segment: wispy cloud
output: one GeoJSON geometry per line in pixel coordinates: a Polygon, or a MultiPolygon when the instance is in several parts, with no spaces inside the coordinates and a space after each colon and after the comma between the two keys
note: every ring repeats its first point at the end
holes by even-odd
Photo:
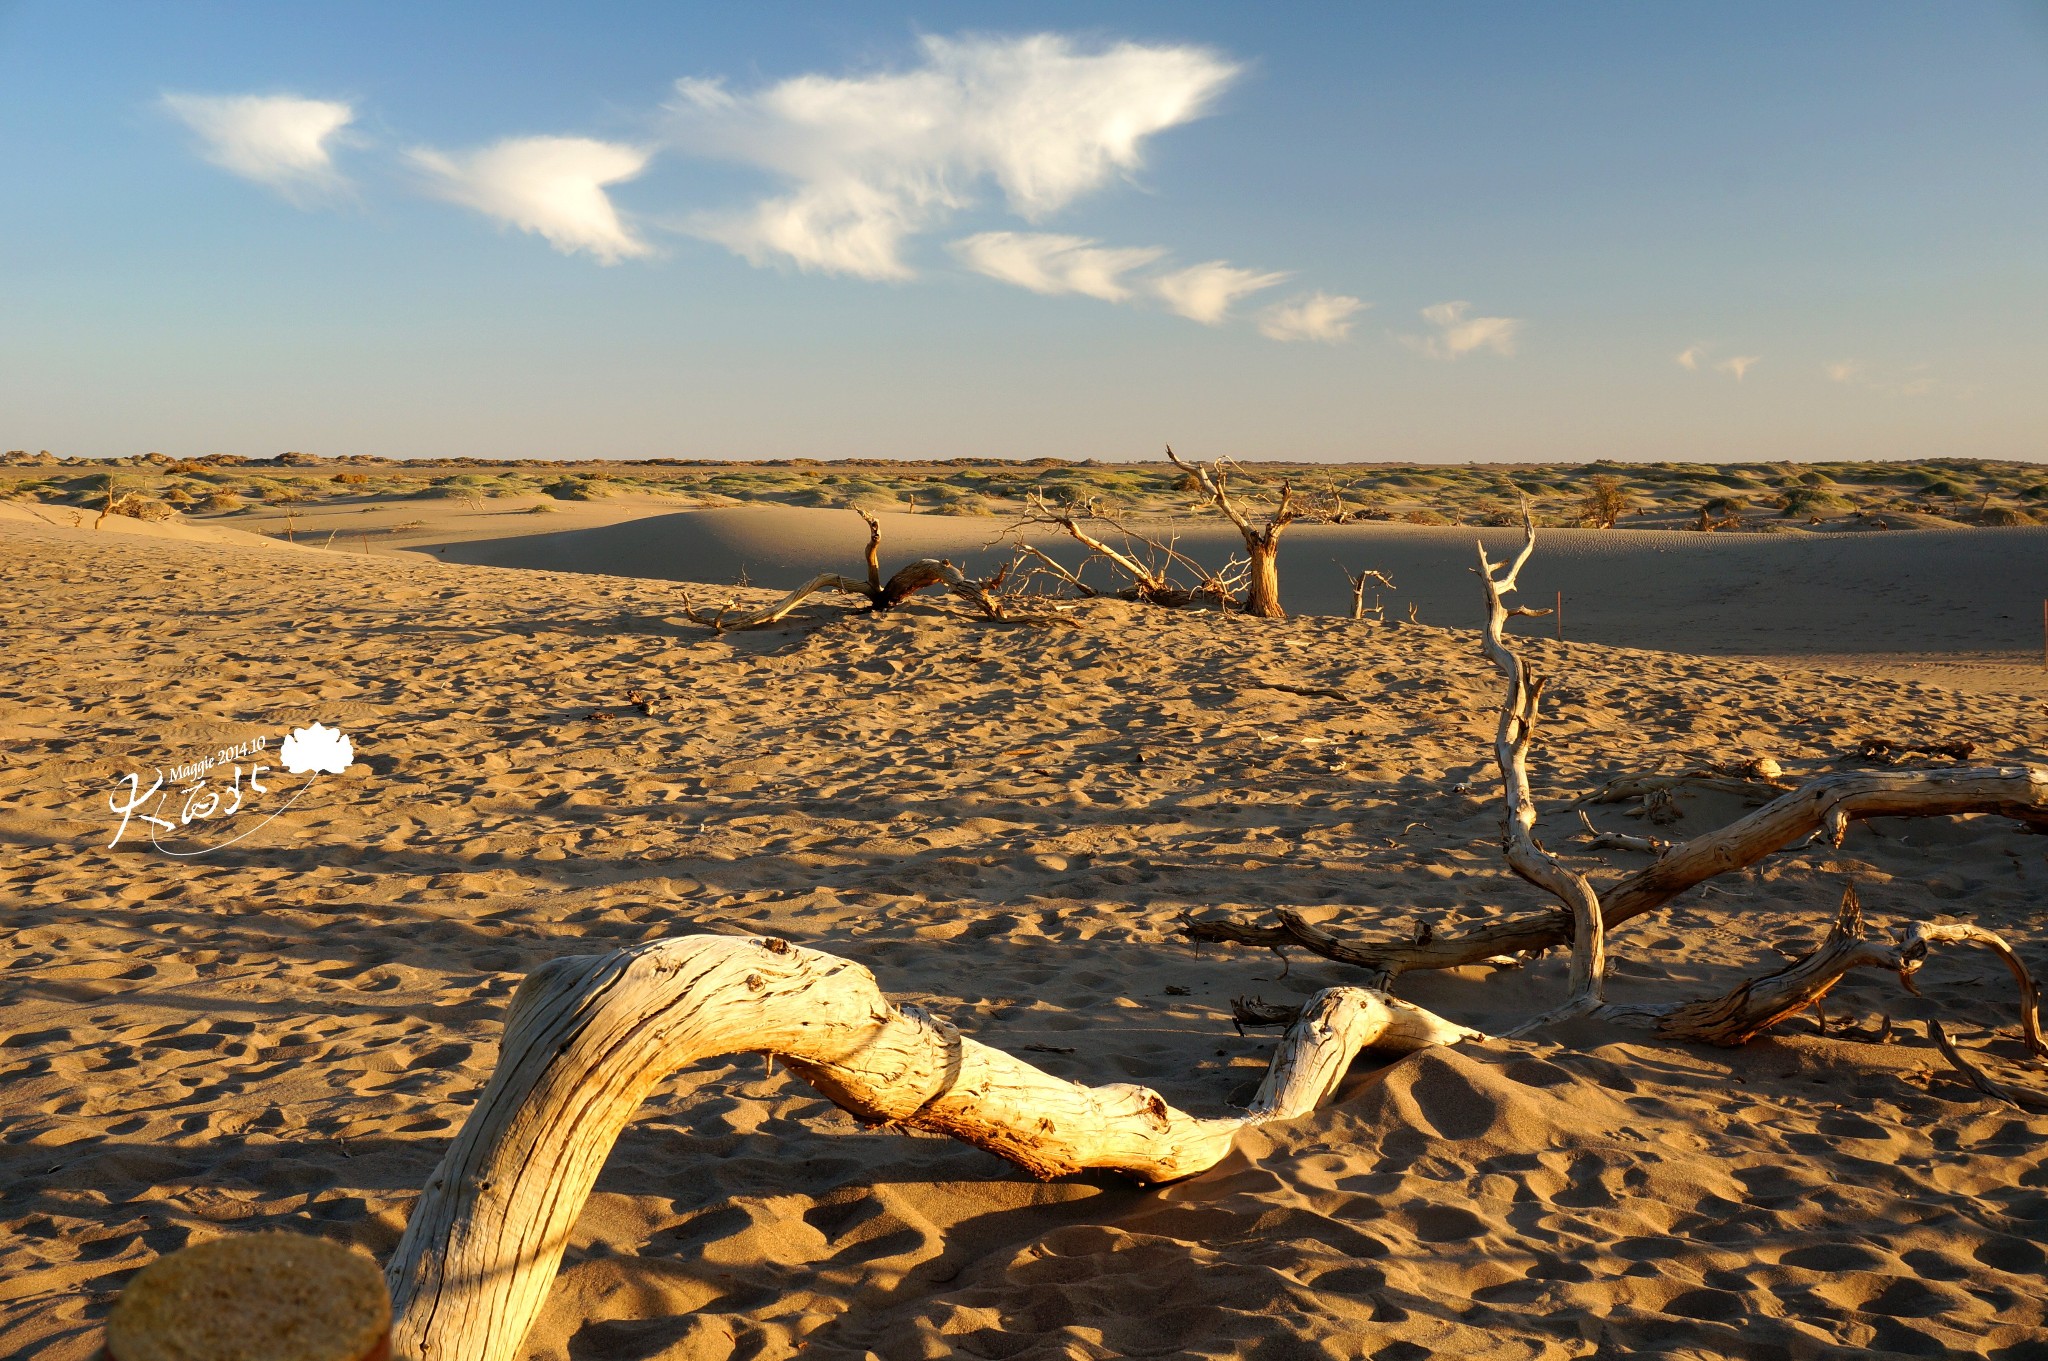
{"type": "Polygon", "coordinates": [[[606,265],[650,254],[652,248],[625,225],[605,188],[639,176],[651,156],[647,149],[578,137],[540,136],[506,139],[457,158],[426,148],[410,151],[410,161],[426,175],[430,192],[542,237],[563,254],[587,253],[606,265]]]}
{"type": "Polygon", "coordinates": [[[941,224],[988,180],[999,188],[1010,210],[1035,222],[1110,180],[1139,170],[1146,138],[1201,115],[1238,72],[1237,66],[1205,48],[1121,43],[1088,48],[1060,34],[1017,38],[923,38],[921,62],[909,70],[861,76],[804,75],[744,95],[715,81],[681,80],[671,107],[673,136],[684,149],[754,165],[784,180],[790,188],[743,211],[698,217],[692,229],[760,264],[781,258],[807,270],[900,280],[915,272],[903,256],[907,239],[941,224]]]}
{"type": "Polygon", "coordinates": [[[1258,328],[1263,335],[1278,341],[1311,341],[1332,344],[1348,339],[1353,329],[1354,317],[1370,305],[1355,297],[1317,292],[1269,307],[1258,318],[1258,328]]]}
{"type": "Polygon", "coordinates": [[[1418,352],[1442,360],[1456,360],[1484,349],[1504,356],[1512,356],[1516,351],[1523,320],[1509,317],[1469,316],[1470,304],[1465,301],[1450,301],[1422,308],[1419,315],[1435,329],[1433,334],[1400,336],[1402,342],[1418,352]]]}
{"type": "Polygon", "coordinates": [[[1150,290],[1177,314],[1207,325],[1220,325],[1238,299],[1285,281],[1290,276],[1283,272],[1264,272],[1234,267],[1223,261],[1211,261],[1155,277],[1147,282],[1150,290]]]}
{"type": "Polygon", "coordinates": [[[964,265],[986,276],[1043,294],[1079,294],[1114,302],[1128,301],[1134,293],[1122,276],[1157,262],[1167,252],[1159,247],[1107,248],[1090,239],[1062,234],[1000,232],[984,232],[951,243],[951,250],[964,265]]]}
{"type": "Polygon", "coordinates": [[[1754,355],[1736,355],[1716,360],[1712,357],[1716,346],[1702,341],[1690,346],[1675,356],[1675,363],[1690,372],[1700,372],[1703,367],[1730,377],[1739,383],[1751,368],[1761,361],[1761,357],[1754,355]]]}
{"type": "Polygon", "coordinates": [[[345,188],[347,184],[334,165],[331,148],[355,116],[351,104],[286,95],[246,95],[216,96],[164,93],[161,104],[202,139],[201,154],[211,162],[241,177],[271,186],[298,203],[345,188]]]}

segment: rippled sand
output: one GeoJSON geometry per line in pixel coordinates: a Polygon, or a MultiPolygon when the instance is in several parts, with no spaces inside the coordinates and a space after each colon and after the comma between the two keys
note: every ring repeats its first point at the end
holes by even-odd
{"type": "MultiPolygon", "coordinates": [[[[868,963],[885,988],[1069,1077],[1142,1081],[1197,1113],[1248,1097],[1274,1040],[1231,1027],[1234,994],[1289,1000],[1355,976],[1328,962],[1188,945],[1173,930],[1184,912],[1294,905],[1367,933],[1539,903],[1501,864],[1487,747],[1498,689],[1447,593],[1416,628],[1303,617],[1281,625],[1096,602],[1059,631],[984,626],[930,606],[717,638],[684,620],[669,582],[5,523],[0,794],[0,1352],[84,1361],[111,1296],[135,1268],[198,1235],[285,1225],[385,1250],[490,1068],[501,1009],[521,974],[546,959],[684,931],[773,932],[868,963]],[[319,719],[350,734],[357,759],[237,845],[180,862],[131,837],[109,851],[117,780],[319,719]]],[[[1041,1184],[949,1140],[864,1131],[784,1072],[750,1056],[704,1064],[660,1088],[607,1166],[530,1347],[541,1358],[1072,1356],[1402,1357],[2048,1355],[2041,1285],[2048,1231],[2048,1117],[1991,1103],[1950,1076],[1919,1023],[1939,1015],[2001,1073],[2015,1073],[2010,982],[1993,960],[1962,954],[1930,965],[1918,1001],[1881,974],[1850,978],[1830,1000],[1831,1038],[1804,1017],[1739,1053],[1684,1048],[1602,1024],[1360,1068],[1325,1111],[1248,1138],[1241,1157],[1183,1185],[1147,1191],[1101,1175],[1041,1184]]],[[[1525,621],[1530,657],[1556,677],[1535,768],[1548,842],[1590,870],[1565,801],[1619,772],[1766,751],[1815,771],[1867,736],[1971,737],[1988,761],[2042,760],[2040,703],[1990,677],[1961,692],[1889,664],[1832,673],[1800,669],[1796,588],[1749,596],[1756,628],[1783,639],[1766,662],[1556,642],[1525,621]]],[[[1616,932],[1615,996],[1654,1001],[1719,989],[1817,938],[1848,875],[1876,925],[1953,913],[2009,932],[2044,970],[2045,843],[1994,817],[1858,827],[1842,850],[1793,849],[1616,932]]],[[[1563,959],[1408,979],[1402,992],[1468,1024],[1500,1028],[1560,995],[1563,959]]],[[[1675,830],[1704,831],[1740,809],[1701,795],[1675,830]]],[[[1835,658],[1914,653],[1895,631],[1889,652],[1808,638],[1835,658]]],[[[1643,583],[1616,568],[1605,592],[1621,610],[1643,583]]],[[[1927,653],[1962,656],[1973,614],[1927,653]]],[[[1673,647],[1665,616],[1643,610],[1642,635],[1673,647]]]]}

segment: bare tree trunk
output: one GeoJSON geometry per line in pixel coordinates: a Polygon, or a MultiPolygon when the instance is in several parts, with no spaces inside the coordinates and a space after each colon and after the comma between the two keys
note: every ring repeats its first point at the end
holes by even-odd
{"type": "Polygon", "coordinates": [[[1209,499],[1238,529],[1251,562],[1246,595],[1242,603],[1245,611],[1259,618],[1283,619],[1287,616],[1281,604],[1277,562],[1278,541],[1286,527],[1298,517],[1290,485],[1283,482],[1278,503],[1264,526],[1255,526],[1227,490],[1221,467],[1187,463],[1168,446],[1165,453],[1170,462],[1195,478],[1209,499]]]}
{"type": "Polygon", "coordinates": [[[1286,615],[1280,599],[1280,589],[1277,559],[1277,538],[1270,540],[1262,538],[1247,540],[1249,560],[1249,576],[1244,604],[1245,611],[1256,617],[1270,619],[1284,619],[1286,615]]]}
{"type": "Polygon", "coordinates": [[[657,941],[605,956],[556,959],[528,977],[513,998],[494,1076],[417,1202],[387,1271],[394,1303],[393,1355],[405,1361],[510,1361],[543,1304],[575,1220],[619,1132],[651,1089],[678,1068],[706,1056],[747,1051],[772,1053],[830,1100],[860,1117],[949,1135],[999,1155],[1044,1178],[1101,1166],[1150,1182],[1193,1176],[1221,1161],[1245,1127],[1304,1114],[1327,1097],[1363,1046],[1403,1051],[1478,1037],[1478,1033],[1367,990],[1337,987],[1315,996],[1279,1049],[1251,1108],[1240,1116],[1204,1119],[1184,1114],[1147,1088],[1121,1082],[1092,1088],[1058,1078],[964,1036],[940,1017],[887,1000],[865,967],[776,939],[695,936],[657,941]]]}

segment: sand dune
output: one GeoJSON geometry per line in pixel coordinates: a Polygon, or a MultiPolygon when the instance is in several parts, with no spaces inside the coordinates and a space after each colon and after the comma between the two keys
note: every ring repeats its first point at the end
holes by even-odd
{"type": "MultiPolygon", "coordinates": [[[[1614,645],[1740,656],[1881,656],[1899,662],[1993,671],[2004,685],[2044,680],[2042,599],[2048,596],[2048,528],[1845,534],[1718,535],[1645,531],[1550,530],[1524,581],[1526,603],[1548,606],[1564,592],[1567,638],[1614,645]]],[[[448,561],[563,571],[591,571],[683,581],[791,587],[822,571],[856,571],[866,531],[852,511],[764,508],[664,513],[602,527],[445,544],[448,561]]],[[[1373,568],[1390,574],[1399,589],[1379,592],[1391,618],[1404,618],[1411,603],[1423,622],[1464,627],[1475,622],[1470,573],[1475,539],[1500,557],[1518,545],[1519,531],[1367,524],[1292,527],[1283,542],[1283,593],[1290,611],[1347,615],[1352,601],[1343,570],[1373,568]]],[[[883,513],[885,565],[935,555],[990,572],[1009,555],[999,543],[1006,522],[990,519],[883,513]]],[[[1234,532],[1212,521],[1149,526],[1204,561],[1223,562],[1238,545],[1234,532]]],[[[1073,564],[1080,555],[1055,533],[1039,530],[1029,540],[1073,564]]]]}
{"type": "MultiPolygon", "coordinates": [[[[10,597],[0,676],[0,889],[0,1353],[84,1361],[110,1298],[133,1269],[199,1235],[285,1225],[384,1250],[490,1069],[501,1010],[521,975],[546,959],[682,931],[772,931],[867,963],[888,990],[1070,1077],[1142,1081],[1198,1113],[1247,1098],[1273,1042],[1229,1023],[1233,995],[1291,999],[1356,976],[1330,963],[1189,946],[1173,930],[1183,912],[1293,905],[1358,931],[1396,931],[1539,901],[1501,865],[1486,749],[1498,687],[1464,630],[1301,617],[1279,625],[1094,602],[1065,630],[986,627],[931,606],[719,637],[687,623],[654,568],[744,558],[756,583],[858,549],[854,517],[727,511],[524,539],[462,552],[564,554],[552,572],[0,524],[10,597]],[[243,843],[182,863],[113,832],[107,800],[121,776],[318,719],[350,733],[356,758],[243,843]]],[[[1932,964],[1915,999],[1880,975],[1845,981],[1829,1013],[1863,1038],[1821,1037],[1805,1017],[1741,1052],[1694,1050],[1600,1023],[1361,1068],[1316,1116],[1249,1137],[1237,1158],[1190,1183],[1148,1191],[1095,1175],[1043,1185],[952,1141],[862,1129],[784,1072],[750,1058],[709,1061],[658,1090],[607,1166],[529,1350],[547,1361],[706,1357],[1417,1357],[2043,1355],[2048,1116],[1993,1104],[1949,1075],[1918,1026],[1936,1016],[2012,1073],[2010,982],[1992,961],[1962,955],[1932,964]]],[[[1991,761],[2044,760],[2035,699],[1797,664],[1795,644],[1837,653],[1990,648],[2031,585],[2040,537],[1979,531],[1835,541],[1548,535],[1530,587],[1588,597],[1569,643],[1526,642],[1555,682],[1535,769],[1547,840],[1588,871],[1567,801],[1614,774],[1702,756],[1767,751],[1810,773],[1869,735],[1970,737],[1991,761]],[[1661,639],[1785,656],[1769,663],[1639,650],[1661,639]]],[[[2045,967],[2040,843],[1999,818],[1857,827],[1843,848],[1797,847],[1616,933],[1616,995],[1658,1001],[1724,986],[1818,936],[1847,876],[1879,925],[1953,912],[2009,933],[2045,967]]],[[[1390,568],[1430,622],[1469,619],[1466,532],[1295,533],[1300,590],[1322,548],[1390,568]]],[[[1410,979],[1402,991],[1447,1016],[1497,1029],[1560,995],[1562,959],[1410,979]]],[[[907,516],[888,521],[892,558],[980,530],[907,516]]],[[[1702,831],[1739,810],[1709,796],[1685,802],[1677,832],[1702,831]]]]}
{"type": "Polygon", "coordinates": [[[153,521],[121,515],[100,516],[92,510],[66,506],[0,501],[0,524],[49,527],[98,533],[246,547],[271,547],[296,552],[296,545],[259,533],[211,522],[195,522],[180,518],[153,521]]]}

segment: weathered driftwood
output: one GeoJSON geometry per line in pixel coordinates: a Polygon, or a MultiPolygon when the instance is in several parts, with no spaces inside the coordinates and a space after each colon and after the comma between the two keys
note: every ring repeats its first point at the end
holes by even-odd
{"type": "Polygon", "coordinates": [[[423,1192],[387,1269],[396,1314],[393,1355],[413,1361],[506,1361],[517,1354],[555,1274],[570,1231],[619,1132],[656,1083],[700,1058],[744,1051],[768,1052],[836,1104],[862,1118],[948,1135],[1002,1156],[1041,1178],[1104,1167],[1150,1182],[1191,1176],[1220,1162],[1245,1127],[1304,1114],[1329,1095],[1362,1047],[1404,1050],[1478,1037],[1478,1033],[1361,988],[1332,988],[1313,998],[1279,1049],[1251,1107],[1239,1116],[1205,1119],[1182,1113],[1146,1087],[1122,1083],[1091,1087],[1061,1079],[964,1036],[938,1016],[888,1000],[862,966],[771,938],[696,936],[657,941],[605,956],[556,959],[528,977],[513,998],[494,1076],[423,1192]]]}
{"type": "MultiPolygon", "coordinates": [[[[1938,770],[1847,771],[1821,775],[1725,827],[1674,845],[1656,862],[1596,888],[1608,929],[1660,908],[1705,881],[1743,868],[1818,833],[1838,845],[1851,822],[1870,818],[1996,814],[2031,823],[2048,817],[2048,767],[2013,766],[1938,770]]],[[[1556,908],[1484,922],[1458,932],[1440,932],[1427,942],[1399,939],[1340,942],[1343,953],[1327,956],[1369,971],[1377,987],[1411,970],[1446,969],[1485,962],[1493,956],[1550,949],[1571,942],[1571,913],[1556,908]]],[[[1182,932],[1192,938],[1271,947],[1295,943],[1320,954],[1315,943],[1292,934],[1284,922],[1203,921],[1184,922],[1182,932]]]]}
{"type": "Polygon", "coordinates": [[[767,608],[735,615],[732,600],[710,612],[696,609],[686,589],[683,594],[684,613],[692,620],[718,631],[752,629],[779,622],[805,601],[828,590],[864,600],[868,610],[878,612],[892,610],[920,591],[937,586],[972,605],[981,615],[989,619],[1045,622],[1061,618],[1048,612],[1016,609],[1001,593],[1008,566],[987,582],[968,578],[948,560],[918,558],[883,580],[879,563],[880,527],[875,517],[865,510],[856,510],[870,530],[865,552],[866,579],[860,580],[833,573],[821,573],[767,608]]]}
{"type": "MultiPolygon", "coordinates": [[[[1912,980],[1934,947],[1950,944],[1981,944],[2000,956],[2019,986],[2020,1033],[2031,1054],[2048,1059],[2048,1043],[2041,1031],[2037,985],[2013,948],[1999,934],[1968,923],[1914,923],[1894,941],[1876,941],[1867,936],[1856,890],[1848,884],[1829,934],[1817,948],[1773,973],[1747,980],[1720,996],[1663,1007],[1610,1008],[1612,1018],[1649,1020],[1665,1036],[1723,1046],[1739,1045],[1804,1009],[1818,1009],[1821,1001],[1850,969],[1876,966],[1894,971],[1909,990],[1917,991],[1912,980]]],[[[2012,1098],[1958,1056],[1941,1035],[1936,1041],[1949,1061],[1971,1081],[1993,1095],[2012,1098]]]]}
{"type": "MultiPolygon", "coordinates": [[[[1581,810],[1580,818],[1596,842],[1655,854],[1655,862],[1601,890],[1546,851],[1535,835],[1537,812],[1526,771],[1544,682],[1507,643],[1504,626],[1511,617],[1546,613],[1505,603],[1535,547],[1535,529],[1525,510],[1523,545],[1509,564],[1494,565],[1481,544],[1477,553],[1487,612],[1481,647],[1507,680],[1494,743],[1503,789],[1503,848],[1511,869],[1558,900],[1563,910],[1491,924],[1448,938],[1426,928],[1407,941],[1353,944],[1283,908],[1273,924],[1215,921],[1184,921],[1181,931],[1193,938],[1282,948],[1289,943],[1371,971],[1381,986],[1408,969],[1491,963],[1566,943],[1572,948],[1568,995],[1563,1005],[1507,1033],[1514,1035],[1576,1014],[1652,1022],[1668,1037],[1738,1045],[1796,1012],[1814,1007],[1850,968],[1879,965],[1895,969],[1907,986],[1931,946],[1956,942],[1985,943],[2006,961],[2022,992],[2022,1029],[2032,1050],[2048,1057],[2039,1029],[2036,988],[2020,959],[1997,934],[1968,924],[1918,924],[1892,944],[1867,938],[1853,886],[1847,889],[1833,928],[1821,946],[1801,959],[1716,997],[1665,1007],[1607,1006],[1603,994],[1606,928],[1661,906],[1691,886],[1751,863],[1802,838],[1823,835],[1839,846],[1852,818],[1996,812],[2036,822],[2048,811],[2048,772],[2037,768],[1836,774],[1811,781],[1714,833],[1681,843],[1597,832],[1581,810]]],[[[1619,781],[1596,796],[1669,798],[1670,784],[1652,781],[1733,781],[1742,790],[1779,781],[1783,771],[1775,760],[1760,758],[1641,781],[1616,794],[1619,781]]],[[[1239,1000],[1239,1023],[1268,1024],[1285,1019],[1287,1010],[1239,1000]]]]}
{"type": "Polygon", "coordinates": [[[1527,774],[1527,756],[1533,740],[1544,682],[1506,642],[1503,630],[1510,617],[1547,615],[1549,611],[1507,605],[1503,598],[1516,589],[1518,576],[1534,551],[1535,527],[1525,506],[1523,546],[1509,564],[1497,566],[1489,560],[1482,542],[1477,550],[1487,612],[1482,647],[1507,681],[1494,743],[1503,792],[1503,847],[1508,864],[1518,875],[1554,896],[1571,912],[1572,947],[1568,999],[1555,1010],[1531,1021],[1524,1029],[1591,1011],[1604,1001],[1605,931],[1601,899],[1584,876],[1566,867],[1544,848],[1534,833],[1538,814],[1527,774]]]}
{"type": "MultiPolygon", "coordinates": [[[[1389,591],[1398,589],[1392,579],[1381,571],[1366,569],[1354,574],[1340,563],[1340,569],[1344,574],[1352,593],[1351,619],[1363,621],[1367,612],[1364,600],[1366,585],[1376,582],[1389,591]]],[[[1385,615],[1384,604],[1376,594],[1375,604],[1372,608],[1375,619],[1384,621],[1385,615]]],[[[1340,524],[1345,523],[1341,517],[1329,522],[1340,524]]]]}
{"type": "Polygon", "coordinates": [[[1930,1036],[1945,1059],[1973,1086],[1987,1095],[2020,1107],[2037,1109],[2048,1108],[2048,1094],[2024,1090],[1993,1079],[1972,1061],[1965,1058],[1949,1038],[1939,1020],[1929,1020],[1928,1027],[1930,1036]]]}
{"type": "Polygon", "coordinates": [[[1584,811],[1580,809],[1579,818],[1585,829],[1584,841],[1590,848],[1631,850],[1661,856],[1670,850],[1675,843],[1663,838],[1648,837],[1605,831],[1596,828],[1584,811]]]}
{"type": "Polygon", "coordinates": [[[1671,774],[1634,774],[1617,778],[1577,801],[1583,804],[1615,803],[1680,790],[1703,790],[1732,794],[1755,804],[1765,803],[1796,786],[1785,778],[1782,766],[1775,758],[1764,756],[1738,762],[1710,763],[1671,774]]]}
{"type": "Polygon", "coordinates": [[[1219,571],[1211,569],[1181,551],[1173,538],[1163,540],[1140,534],[1122,519],[1090,502],[1084,507],[1055,505],[1039,492],[1031,497],[1033,514],[1013,524],[1012,533],[1036,524],[1054,527],[1088,551],[1080,570],[1069,570],[1036,546],[1019,540],[1018,552],[1040,563],[1040,569],[1086,598],[1102,594],[1082,578],[1089,561],[1100,560],[1128,581],[1117,593],[1119,597],[1167,607],[1205,606],[1231,608],[1244,570],[1235,558],[1219,571]],[[1084,522],[1099,522],[1109,527],[1123,543],[1121,549],[1084,526],[1084,522]],[[1183,585],[1176,572],[1192,583],[1183,585]]]}
{"type": "Polygon", "coordinates": [[[1255,525],[1227,489],[1227,479],[1220,465],[1204,465],[1183,460],[1168,446],[1165,453],[1169,461],[1195,480],[1204,494],[1240,533],[1249,559],[1248,580],[1242,604],[1244,611],[1257,617],[1273,619],[1286,618],[1280,599],[1277,553],[1280,535],[1302,513],[1293,500],[1291,482],[1282,484],[1277,502],[1263,525],[1255,525]]]}

